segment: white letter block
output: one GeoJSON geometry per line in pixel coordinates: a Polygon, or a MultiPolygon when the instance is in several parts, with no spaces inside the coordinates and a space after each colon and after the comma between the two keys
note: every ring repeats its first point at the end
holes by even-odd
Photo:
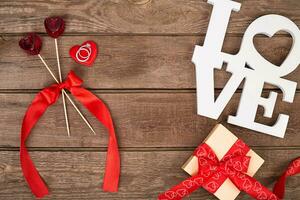
{"type": "Polygon", "coordinates": [[[210,21],[208,28],[207,33],[203,47],[199,46],[196,46],[194,52],[192,60],[196,66],[196,70],[197,94],[198,114],[212,118],[217,119],[236,90],[238,86],[243,79],[243,77],[233,76],[231,78],[226,85],[216,101],[215,102],[214,89],[214,69],[221,69],[224,61],[223,57],[223,53],[221,52],[227,28],[232,10],[239,11],[241,4],[230,0],[209,0],[208,2],[214,5],[210,21]]]}
{"type": "Polygon", "coordinates": [[[271,92],[268,98],[261,97],[264,84],[268,83],[278,87],[283,91],[283,101],[292,103],[295,94],[297,83],[282,78],[296,69],[300,62],[300,32],[296,24],[287,18],[277,15],[268,15],[258,18],[249,26],[244,35],[240,50],[236,56],[221,52],[230,16],[232,10],[239,11],[241,4],[228,0],[209,0],[208,2],[214,5],[207,33],[203,47],[196,45],[192,60],[196,67],[197,96],[198,114],[212,118],[217,119],[242,81],[245,79],[245,83],[236,116],[229,116],[228,121],[229,123],[274,136],[283,138],[287,127],[289,116],[280,114],[276,123],[272,126],[265,125],[255,122],[255,118],[258,106],[261,105],[264,109],[264,116],[271,118],[272,116],[277,97],[277,92],[271,92]],[[258,34],[263,34],[271,37],[280,30],[290,33],[293,39],[293,44],[290,52],[286,59],[281,66],[275,66],[258,53],[253,43],[254,36],[258,34]],[[216,100],[214,94],[214,69],[221,69],[223,63],[227,63],[227,71],[233,74],[216,100]]]}
{"type": "Polygon", "coordinates": [[[260,132],[283,138],[287,127],[289,116],[287,115],[280,114],[276,122],[273,126],[269,126],[254,122],[258,105],[264,106],[264,116],[271,118],[272,116],[277,97],[277,93],[273,92],[270,93],[269,98],[263,98],[261,95],[263,89],[264,83],[268,83],[278,87],[283,91],[283,101],[291,103],[293,102],[296,89],[297,83],[281,78],[295,70],[300,63],[300,32],[297,26],[287,18],[277,15],[267,15],[257,19],[249,26],[244,35],[240,51],[236,56],[237,56],[245,60],[247,65],[253,70],[245,68],[244,73],[246,78],[236,117],[230,116],[227,122],[260,132]],[[280,67],[272,64],[258,53],[253,43],[254,36],[258,34],[263,34],[271,37],[280,30],[283,30],[291,34],[293,40],[293,44],[290,53],[280,67]]]}

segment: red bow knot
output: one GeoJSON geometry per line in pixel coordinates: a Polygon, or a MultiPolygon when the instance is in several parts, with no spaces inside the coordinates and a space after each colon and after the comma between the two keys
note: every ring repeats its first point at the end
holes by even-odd
{"type": "Polygon", "coordinates": [[[60,94],[62,89],[66,89],[70,91],[72,95],[92,113],[98,120],[101,123],[106,127],[109,133],[109,139],[105,173],[103,183],[103,191],[116,192],[118,188],[120,169],[120,162],[117,139],[116,138],[112,119],[109,111],[105,104],[97,97],[92,93],[81,86],[83,82],[73,71],[71,71],[64,82],[58,84],[54,84],[44,89],[38,93],[27,110],[24,117],[22,125],[21,134],[20,155],[21,167],[25,178],[32,192],[35,196],[40,198],[43,197],[49,193],[48,189],[34,165],[30,157],[26,147],[26,141],[32,129],[50,105],[54,104],[57,100],[60,94]]]}
{"type": "Polygon", "coordinates": [[[236,175],[238,173],[247,173],[250,161],[250,157],[249,157],[245,155],[238,156],[240,155],[235,155],[234,157],[228,158],[221,161],[220,161],[215,157],[212,159],[208,157],[202,156],[198,158],[198,175],[208,174],[209,170],[210,174],[221,173],[226,176],[229,177],[236,175]]]}
{"type": "Polygon", "coordinates": [[[263,200],[266,196],[266,199],[278,199],[275,195],[253,178],[247,175],[247,173],[251,157],[246,156],[250,149],[247,145],[240,140],[238,140],[230,149],[223,158],[219,161],[213,150],[205,143],[201,145],[194,151],[194,155],[198,158],[198,174],[187,179],[181,183],[175,186],[158,197],[159,200],[180,200],[186,196],[190,194],[201,187],[205,188],[208,192],[215,193],[219,189],[226,179],[230,179],[233,184],[239,189],[247,193],[251,196],[256,199],[263,200]]]}
{"type": "Polygon", "coordinates": [[[59,92],[63,89],[72,90],[73,87],[79,87],[82,85],[83,81],[72,71],[70,71],[65,81],[61,83],[54,84],[47,88],[43,89],[40,93],[42,96],[47,102],[47,103],[51,105],[55,103],[61,93],[59,92]]]}
{"type": "Polygon", "coordinates": [[[53,85],[49,87],[49,88],[53,89],[59,96],[60,91],[64,89],[71,91],[73,87],[81,87],[82,83],[83,85],[83,80],[78,77],[73,71],[70,71],[65,80],[66,81],[60,82],[62,83],[53,84],[53,85]]]}
{"type": "Polygon", "coordinates": [[[243,148],[235,149],[231,154],[227,154],[220,162],[217,157],[213,151],[208,145],[204,143],[194,152],[194,155],[198,157],[198,175],[195,176],[199,178],[201,177],[204,179],[203,183],[203,187],[211,193],[215,193],[228,177],[235,184],[235,176],[241,177],[246,173],[247,173],[250,161],[250,157],[246,156],[246,155],[249,150],[250,149],[246,146],[241,147],[243,148]]]}
{"type": "Polygon", "coordinates": [[[83,81],[83,80],[76,75],[73,71],[70,71],[65,81],[59,84],[58,85],[60,89],[65,89],[69,90],[74,87],[80,87],[82,85],[83,81]]]}

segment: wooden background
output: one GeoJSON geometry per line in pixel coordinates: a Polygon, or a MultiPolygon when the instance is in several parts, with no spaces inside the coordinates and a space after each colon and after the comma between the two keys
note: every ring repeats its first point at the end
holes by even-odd
{"type": "MultiPolygon", "coordinates": [[[[22,175],[19,164],[19,138],[21,122],[26,108],[38,91],[53,82],[37,57],[30,57],[18,48],[18,41],[25,32],[36,31],[42,35],[44,44],[42,54],[56,72],[56,60],[53,40],[46,35],[43,25],[44,18],[53,15],[60,15],[64,17],[67,24],[64,36],[59,39],[59,44],[64,76],[72,68],[86,81],[84,85],[104,100],[111,110],[114,120],[121,150],[122,171],[119,192],[115,194],[103,193],[101,189],[107,144],[107,133],[97,121],[80,106],[97,131],[97,136],[93,136],[72,107],[68,106],[72,137],[67,138],[61,100],[49,109],[34,130],[28,144],[31,155],[37,167],[49,186],[51,193],[46,199],[116,199],[155,199],[157,195],[187,177],[180,168],[196,146],[204,139],[217,122],[213,120],[196,115],[195,72],[191,59],[194,45],[203,43],[212,7],[203,0],[70,0],[56,1],[0,0],[0,7],[0,152],[0,200],[34,199],[22,175]],[[100,53],[93,68],[85,68],[74,63],[68,55],[69,47],[92,39],[100,46],[100,53]]],[[[238,90],[218,121],[221,122],[247,143],[264,158],[266,162],[255,177],[270,188],[289,161],[300,155],[299,133],[300,127],[300,96],[298,91],[293,104],[282,103],[280,95],[273,119],[263,119],[260,108],[257,120],[270,124],[274,123],[279,113],[289,113],[290,119],[285,139],[279,139],[226,124],[227,114],[235,114],[241,90],[238,90]]],[[[248,25],[257,17],[272,13],[281,14],[290,18],[300,26],[300,0],[240,0],[242,7],[241,11],[232,15],[223,50],[229,53],[237,53],[241,42],[242,36],[248,25]]],[[[268,59],[279,65],[288,53],[292,40],[286,33],[279,33],[271,39],[261,36],[254,39],[257,47],[268,59]]],[[[300,176],[288,179],[286,199],[295,200],[300,198],[300,176]]],[[[226,72],[221,71],[216,74],[217,94],[223,86],[229,76],[226,72]]],[[[201,188],[188,198],[192,199],[216,199],[201,188]]],[[[300,69],[287,77],[291,80],[299,82],[300,69]]],[[[281,91],[267,84],[263,95],[267,95],[272,90],[281,91]]],[[[250,199],[247,195],[241,194],[238,199],[250,199]]]]}

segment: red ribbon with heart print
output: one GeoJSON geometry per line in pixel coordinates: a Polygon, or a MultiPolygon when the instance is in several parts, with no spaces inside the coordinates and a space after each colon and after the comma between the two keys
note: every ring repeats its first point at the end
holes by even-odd
{"type": "Polygon", "coordinates": [[[77,77],[73,71],[71,71],[64,82],[59,84],[53,84],[52,86],[45,88],[40,92],[36,96],[27,110],[24,117],[21,132],[20,157],[22,172],[32,192],[36,197],[41,198],[49,193],[48,189],[38,172],[30,157],[26,147],[26,141],[29,136],[32,129],[47,109],[50,106],[56,102],[60,94],[62,89],[66,89],[70,91],[72,95],[88,109],[98,120],[101,123],[108,129],[109,135],[108,149],[106,163],[105,173],[103,183],[103,191],[116,192],[118,188],[120,169],[120,160],[117,139],[115,133],[112,119],[109,111],[105,104],[97,97],[92,93],[81,86],[83,82],[79,77],[77,77]]]}
{"type": "Polygon", "coordinates": [[[254,198],[260,200],[278,200],[278,197],[252,177],[246,174],[249,164],[251,158],[246,155],[250,149],[243,141],[237,140],[236,142],[230,149],[223,158],[219,161],[215,153],[207,144],[203,143],[194,151],[194,155],[198,158],[199,167],[198,174],[189,178],[167,191],[162,194],[157,198],[160,200],[179,200],[190,194],[201,187],[214,194],[224,182],[228,177],[236,187],[240,190],[245,192],[254,198]]]}
{"type": "Polygon", "coordinates": [[[297,158],[291,162],[287,168],[287,170],[285,170],[278,180],[273,189],[274,195],[275,193],[278,198],[283,199],[284,197],[285,189],[285,185],[287,177],[292,176],[293,176],[300,173],[300,157],[297,158]]]}

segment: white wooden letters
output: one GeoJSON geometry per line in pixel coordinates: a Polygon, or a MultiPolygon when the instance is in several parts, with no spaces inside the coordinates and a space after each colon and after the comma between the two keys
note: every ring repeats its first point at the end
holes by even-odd
{"type": "Polygon", "coordinates": [[[295,23],[287,18],[279,15],[265,15],[255,20],[247,29],[243,38],[239,53],[235,55],[228,54],[221,51],[230,17],[232,11],[239,11],[241,4],[230,0],[208,0],[208,3],[213,4],[213,9],[205,41],[203,46],[196,46],[194,52],[192,60],[196,67],[197,96],[198,114],[215,119],[219,117],[241,82],[245,79],[243,90],[236,116],[229,116],[228,121],[229,123],[274,136],[283,138],[287,127],[289,115],[280,114],[275,124],[271,126],[266,125],[255,122],[255,118],[258,105],[264,106],[264,116],[271,118],[272,116],[277,97],[277,92],[270,92],[269,97],[265,98],[261,97],[264,84],[269,83],[281,89],[283,93],[283,101],[292,103],[295,94],[297,83],[284,79],[283,77],[295,70],[300,63],[300,31],[295,23]],[[263,57],[256,49],[253,42],[254,36],[258,34],[263,34],[271,37],[277,32],[282,30],[287,32],[293,37],[293,44],[289,54],[284,62],[279,66],[274,65],[263,57]],[[226,71],[233,73],[216,100],[214,93],[214,69],[220,69],[225,62],[227,65],[226,71]]]}

